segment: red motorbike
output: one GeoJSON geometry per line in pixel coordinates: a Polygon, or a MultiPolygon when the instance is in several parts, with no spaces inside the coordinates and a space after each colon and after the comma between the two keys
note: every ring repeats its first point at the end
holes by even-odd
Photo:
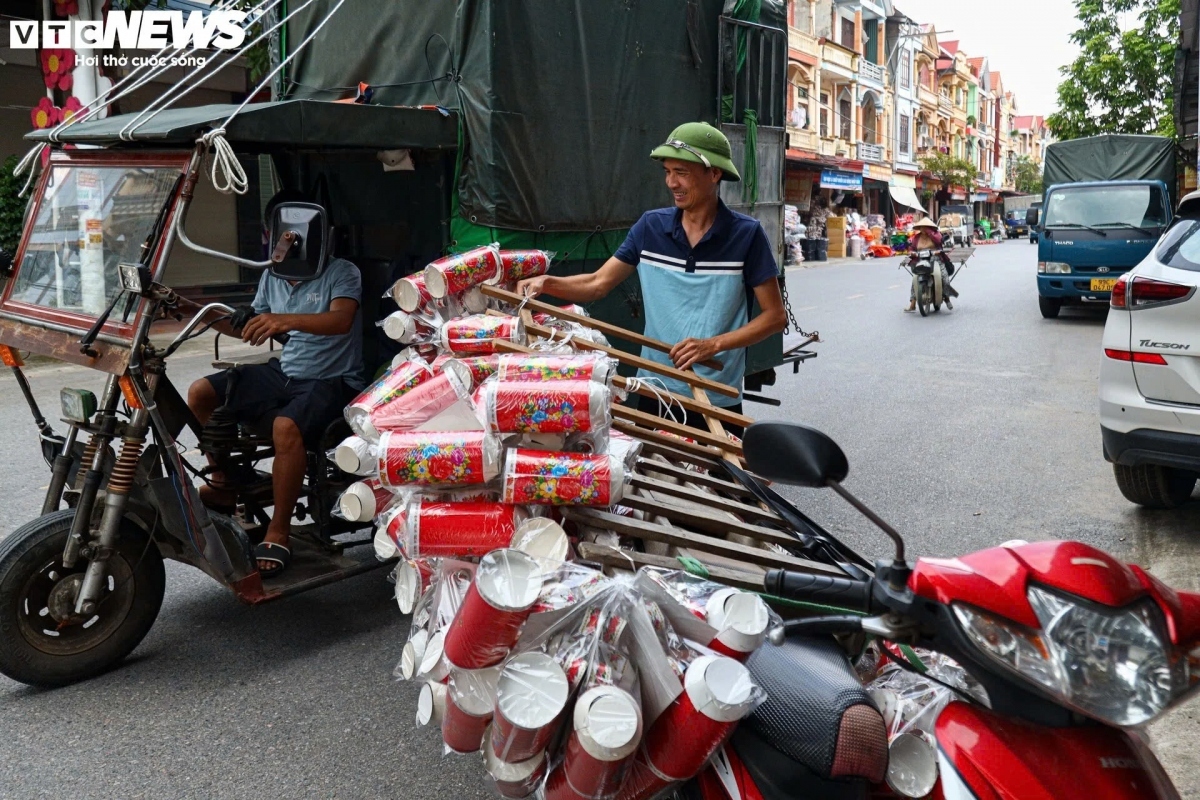
{"type": "MultiPolygon", "coordinates": [[[[906,560],[902,536],[841,485],[848,472],[847,458],[835,442],[815,429],[780,423],[758,423],[747,428],[743,448],[750,469],[773,482],[834,489],[894,540],[895,557],[876,564],[875,574],[864,581],[775,570],[767,576],[768,593],[861,612],[787,621],[771,638],[777,647],[760,648],[748,665],[771,699],[740,726],[718,759],[691,787],[691,793],[706,800],[783,800],[789,798],[929,797],[950,800],[1125,800],[1179,797],[1140,729],[1200,685],[1200,594],[1173,590],[1135,565],[1128,565],[1091,546],[1076,542],[1010,543],[959,558],[906,560]],[[855,641],[855,633],[876,637],[895,652],[915,653],[906,647],[926,648],[953,658],[977,683],[971,693],[950,685],[956,696],[936,717],[924,764],[920,747],[890,754],[883,718],[838,641],[855,641]]],[[[903,654],[892,659],[917,669],[903,654]]]]}

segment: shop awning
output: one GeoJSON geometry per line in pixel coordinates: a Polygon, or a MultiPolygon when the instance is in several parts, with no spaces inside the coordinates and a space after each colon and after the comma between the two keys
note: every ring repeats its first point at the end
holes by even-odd
{"type": "Polygon", "coordinates": [[[920,202],[912,188],[896,186],[890,186],[890,197],[897,205],[921,211],[926,211],[920,202]]]}

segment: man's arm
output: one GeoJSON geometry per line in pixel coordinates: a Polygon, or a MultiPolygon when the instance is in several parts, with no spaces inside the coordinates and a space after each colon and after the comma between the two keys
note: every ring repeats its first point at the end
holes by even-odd
{"type": "Polygon", "coordinates": [[[259,314],[249,321],[241,332],[242,341],[258,346],[264,343],[271,337],[282,333],[299,332],[317,335],[345,335],[352,330],[359,302],[349,297],[340,297],[331,301],[329,311],[313,314],[283,314],[263,313],[259,314]]]}
{"type": "Polygon", "coordinates": [[[612,257],[595,272],[567,277],[545,275],[521,281],[518,285],[518,293],[531,299],[543,293],[569,302],[581,303],[594,301],[606,296],[635,270],[635,266],[612,257]]]}
{"type": "Polygon", "coordinates": [[[675,345],[669,353],[677,368],[688,369],[698,363],[714,357],[718,353],[749,347],[784,329],[787,321],[778,280],[773,278],[757,286],[753,290],[761,311],[759,315],[738,329],[705,339],[688,338],[675,345]]]}

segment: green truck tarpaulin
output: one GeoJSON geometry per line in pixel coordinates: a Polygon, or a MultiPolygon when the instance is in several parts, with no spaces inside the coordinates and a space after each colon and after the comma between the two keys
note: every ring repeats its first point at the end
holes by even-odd
{"type": "Polygon", "coordinates": [[[1175,144],[1172,140],[1163,137],[1144,135],[1107,134],[1098,136],[1053,143],[1046,150],[1043,183],[1047,189],[1056,184],[1095,181],[1136,180],[1159,180],[1165,183],[1172,198],[1176,192],[1175,144]]]}

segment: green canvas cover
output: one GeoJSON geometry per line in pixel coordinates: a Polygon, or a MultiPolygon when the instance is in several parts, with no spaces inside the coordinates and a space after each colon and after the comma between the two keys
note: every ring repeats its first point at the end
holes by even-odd
{"type": "Polygon", "coordinates": [[[1046,150],[1043,183],[1047,189],[1056,184],[1091,181],[1134,180],[1162,180],[1174,198],[1176,188],[1175,146],[1173,140],[1163,137],[1144,135],[1105,134],[1097,136],[1052,143],[1046,150]]]}
{"type": "MultiPolygon", "coordinates": [[[[724,0],[389,0],[348,0],[289,65],[282,89],[286,97],[328,99],[350,95],[360,81],[375,87],[372,103],[392,105],[435,105],[462,110],[463,149],[458,190],[458,215],[473,226],[543,233],[625,230],[645,211],[667,203],[660,167],[647,157],[677,124],[691,120],[717,121],[718,27],[724,0]]],[[[337,1],[317,0],[290,20],[285,36],[288,49],[305,40],[337,1]]],[[[761,0],[759,23],[786,28],[784,0],[761,0]]]]}

